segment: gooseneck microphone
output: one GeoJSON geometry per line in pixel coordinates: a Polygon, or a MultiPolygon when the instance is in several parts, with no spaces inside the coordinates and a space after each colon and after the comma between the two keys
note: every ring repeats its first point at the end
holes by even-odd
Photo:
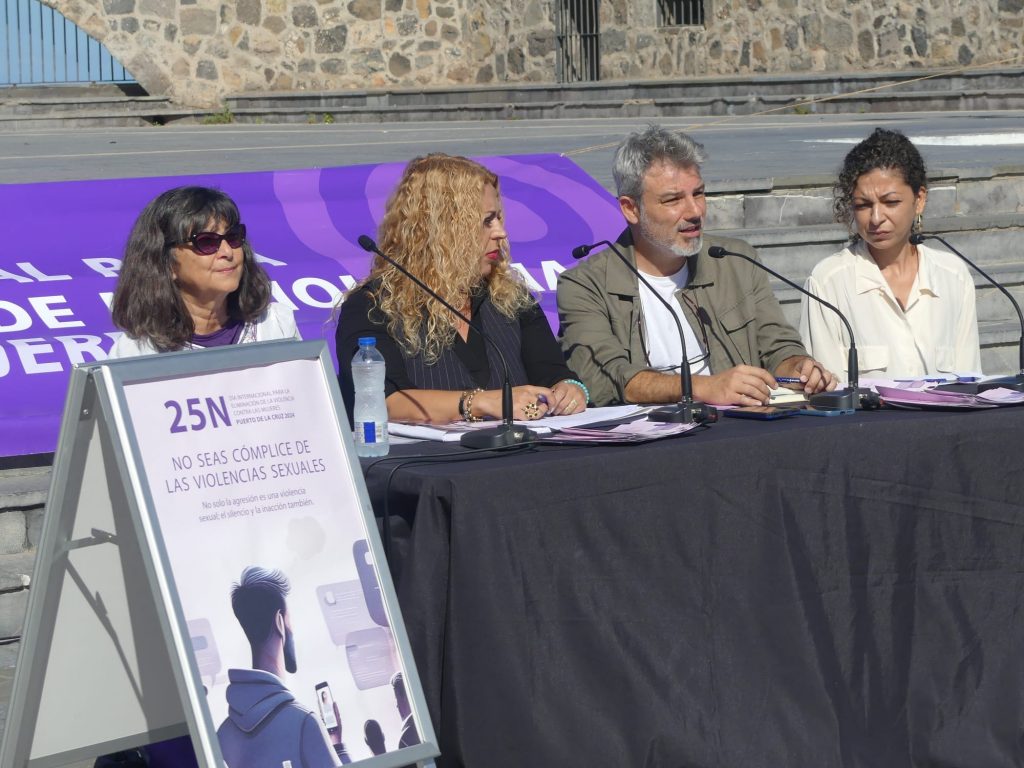
{"type": "MultiPolygon", "coordinates": [[[[859,369],[857,352],[852,327],[842,312],[836,307],[748,255],[731,251],[719,246],[713,246],[708,249],[708,253],[711,258],[722,259],[728,256],[739,257],[757,266],[798,291],[832,310],[840,319],[845,327],[850,339],[848,358],[848,385],[845,389],[817,393],[809,396],[808,400],[812,406],[837,409],[853,409],[862,406],[858,390],[859,369]]],[[[872,407],[878,407],[872,402],[872,407]]]]}
{"type": "Polygon", "coordinates": [[[572,250],[572,257],[577,260],[584,258],[596,247],[604,245],[611,249],[622,262],[648,289],[655,298],[665,306],[677,326],[682,350],[682,359],[680,369],[681,397],[679,404],[656,409],[648,414],[648,419],[655,421],[694,424],[703,424],[717,421],[718,414],[715,408],[693,398],[692,379],[682,324],[672,306],[650,284],[641,273],[621,252],[611,241],[603,240],[592,244],[578,246],[572,250]]]}
{"type": "MultiPolygon", "coordinates": [[[[1007,289],[939,235],[916,233],[910,236],[910,243],[917,246],[929,239],[937,240],[982,276],[992,285],[1005,295],[1012,305],[1017,314],[1021,330],[1019,345],[1018,373],[1013,376],[991,379],[977,385],[975,391],[979,392],[999,387],[1020,391],[1024,391],[1024,316],[1018,303],[1007,289]]],[[[963,385],[950,385],[959,388],[963,385]]]]}
{"type": "Polygon", "coordinates": [[[460,444],[465,447],[482,449],[486,448],[493,449],[509,447],[536,441],[537,433],[525,427],[515,424],[513,420],[513,397],[511,379],[508,365],[500,348],[481,328],[398,262],[381,251],[374,240],[366,235],[360,235],[357,242],[365,251],[373,253],[385,260],[413,282],[418,287],[477,332],[496,352],[503,368],[502,401],[502,423],[498,426],[473,430],[464,434],[460,439],[460,444]]]}

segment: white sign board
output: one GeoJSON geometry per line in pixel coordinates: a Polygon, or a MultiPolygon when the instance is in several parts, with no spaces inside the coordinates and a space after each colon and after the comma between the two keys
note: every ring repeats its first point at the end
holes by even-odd
{"type": "MultiPolygon", "coordinates": [[[[162,677],[174,683],[163,695],[178,704],[154,717],[147,714],[146,692],[140,682],[92,689],[95,707],[105,706],[105,694],[139,688],[137,714],[123,713],[124,733],[108,722],[92,729],[102,737],[45,736],[52,712],[45,702],[76,687],[75,679],[30,679],[39,659],[20,659],[14,697],[43,688],[40,709],[9,721],[3,765],[57,765],[56,755],[74,756],[188,731],[201,765],[235,768],[318,768],[348,761],[390,767],[428,760],[438,753],[329,359],[321,342],[279,342],[114,362],[76,371],[77,378],[88,376],[98,407],[82,419],[91,386],[80,384],[70,398],[54,477],[104,475],[113,512],[78,536],[70,555],[71,528],[55,519],[88,515],[81,493],[56,493],[47,517],[39,568],[49,569],[45,592],[93,593],[88,572],[70,584],[65,572],[74,559],[104,551],[119,561],[123,579],[153,596],[157,625],[145,643],[161,643],[171,668],[162,677]],[[110,433],[107,449],[82,449],[82,423],[100,425],[89,432],[110,433]],[[124,556],[138,542],[137,557],[124,556]]],[[[22,657],[32,657],[32,632],[61,631],[63,594],[49,602],[34,591],[22,657]]],[[[95,642],[119,642],[124,657],[126,629],[97,632],[95,642]]],[[[127,626],[134,627],[132,597],[123,598],[127,626]]],[[[41,649],[48,659],[64,646],[41,649]]],[[[137,681],[147,676],[141,669],[127,677],[137,681]]],[[[76,690],[70,699],[88,700],[76,690]]]]}

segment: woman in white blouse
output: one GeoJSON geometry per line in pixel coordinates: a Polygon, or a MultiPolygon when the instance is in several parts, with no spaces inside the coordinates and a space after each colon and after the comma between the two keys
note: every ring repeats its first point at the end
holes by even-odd
{"type": "MultiPolygon", "coordinates": [[[[902,133],[879,128],[847,154],[833,190],[836,220],[849,226],[852,236],[849,246],[817,263],[806,283],[807,290],[838,307],[849,319],[855,335],[861,376],[891,379],[981,371],[974,283],[964,263],[957,256],[909,242],[912,233],[920,230],[927,197],[925,163],[915,146],[902,133]]],[[[804,298],[801,315],[801,334],[808,353],[848,381],[847,361],[849,341],[840,320],[828,308],[804,298]]]]}

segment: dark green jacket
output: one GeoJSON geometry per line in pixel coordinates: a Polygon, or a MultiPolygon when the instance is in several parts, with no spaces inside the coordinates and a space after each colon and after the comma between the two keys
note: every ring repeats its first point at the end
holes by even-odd
{"type": "MultiPolygon", "coordinates": [[[[797,331],[787,322],[762,270],[738,257],[712,258],[707,255],[708,248],[714,245],[756,257],[754,249],[744,241],[705,234],[702,251],[690,259],[690,283],[676,295],[698,339],[702,338],[701,325],[707,337],[712,373],[720,373],[739,364],[759,366],[773,372],[782,361],[794,355],[807,355],[797,331]],[[698,309],[700,319],[678,295],[685,291],[698,309]]],[[[593,404],[601,406],[625,402],[625,386],[639,372],[650,369],[643,339],[644,326],[637,279],[610,250],[604,250],[559,276],[557,294],[561,343],[569,364],[589,389],[593,404]]],[[[619,240],[620,251],[636,265],[628,229],[619,240]]],[[[687,350],[692,359],[698,351],[687,350]]]]}

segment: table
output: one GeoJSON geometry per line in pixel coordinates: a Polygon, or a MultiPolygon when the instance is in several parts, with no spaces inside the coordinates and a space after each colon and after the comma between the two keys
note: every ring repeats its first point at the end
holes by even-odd
{"type": "MultiPolygon", "coordinates": [[[[878,412],[828,418],[802,417],[776,422],[724,421],[701,433],[652,444],[614,447],[554,448],[472,462],[405,466],[395,471],[387,495],[391,510],[412,521],[411,534],[396,551],[399,599],[443,753],[440,766],[872,766],[934,765],[987,768],[1021,765],[1024,754],[1024,408],[965,413],[878,412]]],[[[392,461],[370,467],[366,474],[375,509],[382,504],[392,461]]],[[[459,452],[434,444],[427,450],[459,452]]]]}

